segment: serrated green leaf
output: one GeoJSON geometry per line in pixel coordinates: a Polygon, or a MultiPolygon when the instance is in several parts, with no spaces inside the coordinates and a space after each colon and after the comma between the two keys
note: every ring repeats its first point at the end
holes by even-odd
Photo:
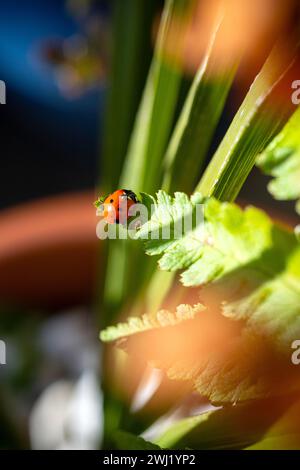
{"type": "MultiPolygon", "coordinates": [[[[282,200],[291,200],[300,198],[300,109],[299,107],[283,129],[267,147],[263,153],[257,158],[257,164],[266,174],[275,177],[268,185],[269,192],[277,199],[282,200]]],[[[296,207],[300,204],[299,200],[296,207]]]]}
{"type": "Polygon", "coordinates": [[[176,193],[173,199],[161,190],[157,196],[152,217],[140,230],[137,237],[145,240],[146,253],[150,255],[160,255],[159,264],[161,269],[171,271],[182,270],[181,277],[184,286],[201,286],[213,282],[212,290],[221,292],[220,297],[223,301],[223,314],[235,320],[245,320],[250,328],[254,330],[259,326],[261,334],[272,337],[278,343],[278,347],[287,351],[290,343],[300,331],[300,246],[294,234],[275,225],[271,219],[262,211],[252,207],[242,210],[236,204],[222,203],[212,198],[204,200],[198,193],[189,198],[182,193],[176,193]],[[198,204],[203,204],[204,220],[194,224],[190,230],[181,232],[181,238],[174,237],[176,224],[182,227],[182,218],[194,213],[198,204]],[[162,230],[170,226],[170,239],[162,239],[162,230]]]}
{"type": "MultiPolygon", "coordinates": [[[[272,337],[278,348],[286,354],[290,354],[289,347],[292,342],[300,333],[300,277],[292,275],[292,263],[290,263],[282,273],[274,274],[274,278],[270,275],[258,277],[260,273],[259,268],[251,272],[241,271],[240,275],[240,283],[247,285],[248,293],[241,294],[237,293],[238,300],[224,300],[223,309],[223,314],[236,320],[241,319],[246,320],[248,328],[255,329],[259,327],[262,334],[268,337],[272,337]]],[[[223,282],[223,289],[227,287],[225,279],[223,282]]],[[[299,258],[300,250],[298,251],[297,257],[299,258]]],[[[277,253],[273,251],[274,257],[277,253]]]]}
{"type": "MultiPolygon", "coordinates": [[[[220,202],[213,198],[205,199],[198,192],[190,198],[183,193],[175,193],[174,198],[162,191],[158,191],[157,200],[153,200],[153,210],[150,220],[143,225],[136,235],[138,239],[144,240],[146,253],[150,255],[162,255],[158,263],[162,269],[175,271],[183,268],[182,278],[183,284],[187,286],[196,286],[218,279],[242,266],[246,266],[251,262],[259,259],[264,252],[276,245],[283,245],[280,249],[280,253],[292,252],[297,245],[292,235],[282,229],[276,228],[276,241],[274,233],[275,227],[272,221],[264,212],[253,207],[248,207],[244,211],[234,204],[220,202]],[[188,227],[182,223],[190,217],[191,223],[188,227]],[[170,234],[168,239],[164,238],[164,233],[170,234]],[[193,215],[198,211],[198,219],[193,215]],[[169,229],[168,233],[163,230],[169,229]]],[[[275,265],[280,262],[280,257],[273,260],[275,265]]]]}
{"type": "Polygon", "coordinates": [[[160,310],[155,316],[144,315],[141,317],[130,317],[127,322],[117,324],[117,325],[108,327],[100,333],[100,339],[105,342],[115,341],[121,338],[127,337],[136,333],[145,332],[145,331],[168,326],[172,326],[191,319],[204,310],[204,308],[200,303],[192,307],[188,305],[179,305],[174,314],[166,310],[160,310]]]}
{"type": "Polygon", "coordinates": [[[279,396],[299,389],[300,381],[298,372],[292,364],[289,357],[285,357],[277,351],[272,343],[272,338],[265,338],[257,328],[256,333],[249,331],[244,324],[226,318],[209,306],[209,310],[203,310],[202,306],[189,307],[185,305],[179,307],[175,315],[167,311],[162,311],[155,317],[146,314],[142,319],[129,319],[126,323],[107,328],[101,335],[101,339],[105,341],[118,341],[118,346],[125,349],[129,354],[136,355],[153,366],[165,370],[170,379],[185,381],[189,383],[191,387],[203,396],[207,396],[213,403],[236,403],[254,399],[261,399],[267,396],[279,396]]]}
{"type": "Polygon", "coordinates": [[[198,193],[189,198],[184,193],[176,193],[173,198],[161,190],[156,199],[152,198],[154,209],[150,220],[141,227],[137,237],[142,239],[149,238],[145,241],[147,254],[161,256],[159,263],[161,268],[175,271],[182,270],[182,283],[189,286],[205,286],[201,291],[201,298],[210,314],[198,315],[199,307],[180,306],[175,315],[166,311],[160,312],[155,316],[146,315],[141,318],[129,319],[127,323],[106,329],[101,335],[102,340],[111,341],[123,338],[129,351],[135,340],[135,336],[145,335],[145,344],[167,344],[178,343],[178,349],[183,354],[161,354],[161,350],[150,352],[142,347],[139,353],[158,367],[164,368],[171,379],[189,381],[200,394],[207,396],[214,402],[236,402],[278,394],[299,388],[299,380],[290,360],[292,341],[300,337],[300,246],[293,234],[277,226],[263,211],[250,207],[244,210],[233,204],[220,202],[213,198],[205,199],[198,193]],[[194,214],[199,204],[203,204],[204,216],[181,232],[181,239],[175,229],[177,223],[190,214],[194,214]],[[169,240],[161,237],[165,228],[169,228],[169,240]],[[271,367],[271,363],[276,363],[276,370],[271,367]]]}

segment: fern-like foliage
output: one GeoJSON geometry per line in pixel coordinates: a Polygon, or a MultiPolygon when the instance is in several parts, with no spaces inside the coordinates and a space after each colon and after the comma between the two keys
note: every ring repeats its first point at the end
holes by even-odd
{"type": "Polygon", "coordinates": [[[298,200],[296,206],[297,211],[300,215],[300,108],[298,108],[283,129],[267,147],[263,153],[257,158],[257,164],[266,174],[274,177],[268,185],[269,192],[278,200],[298,200]]]}
{"type": "Polygon", "coordinates": [[[127,323],[111,326],[101,333],[101,340],[106,341],[117,341],[117,345],[139,359],[143,358],[145,362],[165,371],[170,379],[188,382],[192,389],[207,397],[214,403],[235,403],[272,396],[279,396],[285,393],[298,390],[300,386],[300,378],[297,370],[284,355],[278,353],[272,345],[272,341],[257,333],[250,332],[245,324],[228,319],[210,308],[205,309],[200,305],[193,306],[181,305],[174,314],[167,311],[161,311],[155,318],[145,315],[140,319],[129,319],[127,323]]]}
{"type": "Polygon", "coordinates": [[[159,264],[161,269],[172,271],[180,270],[182,283],[186,286],[201,287],[200,298],[206,309],[201,305],[190,307],[186,305],[178,307],[176,312],[161,311],[154,317],[146,315],[107,329],[100,335],[103,341],[113,341],[123,339],[122,344],[130,352],[141,355],[158,367],[164,368],[170,378],[189,381],[195,389],[215,402],[235,402],[285,393],[299,388],[300,382],[299,375],[291,363],[291,343],[300,337],[300,246],[294,234],[278,226],[263,211],[250,207],[243,210],[234,204],[220,202],[212,198],[203,199],[200,194],[195,194],[190,198],[182,193],[175,193],[174,198],[160,190],[156,199],[143,195],[148,205],[151,199],[154,208],[151,218],[138,231],[137,238],[144,240],[147,255],[160,255],[159,264]],[[191,214],[193,223],[179,233],[177,227],[184,227],[183,219],[191,214]],[[195,217],[198,205],[202,205],[203,217],[195,217]],[[161,236],[167,227],[170,233],[168,238],[161,236]]]}
{"type": "Polygon", "coordinates": [[[182,281],[185,286],[196,286],[215,280],[252,261],[259,258],[264,251],[272,246],[273,242],[272,237],[273,224],[266,214],[257,209],[250,207],[243,211],[236,204],[222,203],[213,198],[203,199],[198,192],[190,198],[182,193],[176,193],[174,198],[168,195],[163,191],[158,191],[157,200],[153,200],[154,211],[149,221],[142,226],[137,235],[138,239],[145,239],[145,250],[148,255],[161,255],[159,265],[161,269],[169,271],[183,270],[182,275],[182,281]],[[198,218],[198,223],[193,224],[192,230],[182,232],[179,237],[174,237],[174,226],[183,227],[182,219],[193,216],[196,207],[201,205],[204,219],[198,218]],[[171,227],[169,239],[164,239],[160,235],[166,226],[171,227]]]}
{"type": "Polygon", "coordinates": [[[176,193],[174,198],[160,190],[154,203],[154,212],[150,220],[142,226],[137,237],[143,239],[148,238],[145,242],[146,253],[150,255],[160,255],[159,264],[161,269],[171,271],[181,270],[181,279],[184,286],[205,286],[209,283],[213,283],[212,289],[219,291],[223,299],[222,308],[225,315],[237,320],[244,319],[254,330],[258,326],[267,336],[271,335],[286,349],[300,330],[300,246],[294,234],[276,225],[264,212],[253,207],[249,207],[243,210],[233,203],[222,203],[212,198],[203,200],[198,193],[189,198],[181,193],[176,193]],[[204,218],[190,230],[183,233],[180,239],[171,236],[169,240],[160,239],[157,234],[167,224],[174,227],[180,218],[186,217],[187,212],[193,213],[197,204],[203,204],[204,218]]]}
{"type": "Polygon", "coordinates": [[[199,313],[203,311],[206,308],[200,304],[193,306],[183,304],[178,306],[175,313],[172,313],[167,310],[161,310],[154,316],[144,315],[141,317],[130,317],[127,322],[117,324],[116,326],[111,326],[100,333],[100,339],[105,342],[109,341],[113,341],[139,333],[159,328],[176,325],[186,320],[193,319],[199,313]]]}

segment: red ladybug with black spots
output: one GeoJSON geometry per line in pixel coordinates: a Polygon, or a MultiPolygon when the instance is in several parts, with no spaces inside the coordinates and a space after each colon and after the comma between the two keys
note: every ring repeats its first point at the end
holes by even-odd
{"type": "Polygon", "coordinates": [[[108,224],[125,224],[129,217],[129,210],[132,206],[138,202],[137,197],[133,191],[124,189],[119,189],[104,198],[98,198],[94,205],[98,209],[97,213],[102,216],[108,224]]]}

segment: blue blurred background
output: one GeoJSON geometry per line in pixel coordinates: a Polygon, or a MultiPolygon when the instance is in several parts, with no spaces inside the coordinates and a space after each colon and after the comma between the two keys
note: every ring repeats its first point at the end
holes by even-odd
{"type": "MultiPolygon", "coordinates": [[[[67,9],[65,0],[21,0],[9,0],[0,2],[0,79],[5,81],[7,90],[6,106],[0,106],[1,143],[0,208],[42,196],[74,190],[94,187],[96,175],[96,162],[100,146],[99,141],[102,125],[102,114],[105,92],[105,80],[74,97],[67,96],[59,89],[52,64],[47,63],[42,52],[43,47],[54,38],[60,41],[81,33],[81,22],[67,9]]],[[[109,15],[109,2],[100,1],[97,5],[99,15],[106,19],[109,15]]]]}

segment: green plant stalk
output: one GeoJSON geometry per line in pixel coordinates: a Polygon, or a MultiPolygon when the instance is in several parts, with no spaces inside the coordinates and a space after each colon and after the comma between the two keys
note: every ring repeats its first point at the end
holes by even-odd
{"type": "MultiPolygon", "coordinates": [[[[111,192],[118,184],[136,113],[150,64],[152,51],[151,40],[153,21],[158,10],[159,0],[146,0],[142,2],[138,0],[113,0],[112,61],[110,71],[110,84],[107,94],[106,112],[102,150],[101,167],[101,189],[104,194],[111,192]]],[[[98,317],[102,322],[103,312],[103,303],[105,276],[104,276],[109,256],[108,244],[102,244],[101,250],[98,254],[97,283],[95,291],[95,309],[99,313],[98,317]]]]}
{"type": "Polygon", "coordinates": [[[110,87],[108,91],[107,108],[102,152],[101,173],[101,188],[104,192],[109,192],[118,185],[124,158],[126,153],[132,128],[151,59],[151,31],[154,17],[158,4],[157,0],[114,0],[113,5],[112,59],[110,77],[110,87]]]}
{"type": "Polygon", "coordinates": [[[195,190],[206,196],[212,196],[224,201],[232,201],[236,198],[246,179],[253,167],[257,156],[284,125],[295,109],[291,99],[290,85],[288,78],[292,75],[291,71],[298,60],[299,48],[297,47],[289,57],[283,57],[281,44],[277,44],[274,48],[261,71],[256,78],[231,124],[226,134],[195,190]]]}
{"type": "MultiPolygon", "coordinates": [[[[175,15],[184,15],[189,14],[190,9],[181,9],[185,4],[192,5],[194,2],[183,0],[166,0],[157,39],[154,55],[145,89],[135,123],[119,186],[132,189],[137,192],[142,190],[153,192],[160,188],[162,177],[161,164],[173,122],[182,79],[182,72],[176,63],[171,63],[164,58],[164,46],[172,20],[175,15]]],[[[110,244],[108,258],[106,280],[104,291],[104,312],[102,312],[104,326],[110,323],[121,307],[129,303],[139,290],[140,286],[145,285],[154,266],[153,262],[145,261],[141,247],[129,241],[115,240],[110,244]]]]}
{"type": "MultiPolygon", "coordinates": [[[[237,61],[230,67],[226,66],[216,74],[218,63],[215,53],[215,49],[218,45],[218,41],[222,38],[222,27],[223,17],[220,12],[220,17],[216,19],[207,53],[199,67],[170,140],[165,157],[165,170],[162,188],[168,192],[178,191],[191,192],[201,171],[215,130],[222,112],[237,69],[237,61]]],[[[147,289],[139,296],[145,299],[144,304],[139,298],[132,309],[134,315],[138,315],[145,303],[147,311],[155,313],[161,305],[174,280],[174,274],[160,271],[156,269],[148,282],[147,289]]]]}
{"type": "Polygon", "coordinates": [[[121,186],[128,186],[134,191],[154,192],[157,188],[157,182],[161,180],[162,174],[161,161],[164,154],[171,130],[182,79],[182,72],[179,64],[174,60],[165,57],[164,46],[170,26],[175,15],[188,14],[181,8],[186,4],[193,2],[184,0],[166,0],[166,2],[156,43],[154,58],[150,70],[143,96],[136,120],[121,178],[121,186]]]}
{"type": "MultiPolygon", "coordinates": [[[[232,139],[229,146],[231,150],[229,159],[232,167],[234,168],[234,161],[238,159],[243,170],[240,175],[235,175],[232,171],[228,173],[228,160],[226,152],[223,152],[223,158],[213,159],[216,173],[215,177],[210,181],[205,181],[203,192],[207,195],[215,194],[218,198],[221,191],[222,198],[231,200],[235,198],[245,179],[255,162],[251,165],[251,157],[254,161],[259,145],[250,145],[252,139],[259,141],[263,137],[263,145],[273,136],[288,117],[289,111],[282,112],[281,118],[276,120],[276,113],[270,113],[272,101],[272,91],[276,90],[281,78],[285,76],[285,69],[281,70],[273,64],[271,68],[265,67],[260,75],[260,81],[256,81],[249,93],[252,100],[248,96],[248,106],[244,105],[245,116],[239,111],[240,121],[235,126],[235,131],[230,131],[230,137],[224,136],[228,140],[232,139]],[[239,154],[243,149],[242,158],[239,159],[239,154]],[[237,176],[238,184],[233,181],[237,176]],[[225,172],[228,178],[223,177],[225,172]],[[264,70],[269,73],[263,74],[264,70]],[[250,109],[252,105],[255,109],[250,109]],[[243,131],[241,132],[240,125],[243,131]]],[[[132,168],[140,178],[147,175],[136,161],[132,168]]],[[[134,181],[131,179],[132,173],[127,166],[127,172],[129,176],[128,181],[132,181],[133,187],[135,190],[134,181]]],[[[223,141],[221,145],[226,148],[223,141]]],[[[140,148],[140,142],[136,148],[140,148]]],[[[216,153],[220,155],[220,150],[216,153]]],[[[247,105],[247,97],[245,101],[247,105]]]]}
{"type": "Polygon", "coordinates": [[[162,189],[170,193],[176,191],[191,192],[194,187],[203,167],[211,141],[222,112],[237,69],[237,61],[229,66],[229,61],[220,69],[215,53],[215,49],[223,36],[222,33],[223,15],[220,14],[213,29],[209,46],[206,54],[198,69],[173,133],[165,157],[165,169],[162,189]]]}
{"type": "MultiPolygon", "coordinates": [[[[112,191],[118,184],[134,121],[151,59],[151,36],[154,18],[159,4],[158,0],[113,0],[113,34],[111,74],[107,100],[101,163],[101,188],[104,194],[112,191]]],[[[113,398],[106,389],[105,379],[102,379],[102,387],[104,399],[104,446],[109,441],[110,430],[116,428],[124,412],[124,404],[120,404],[119,400],[113,398]]],[[[105,284],[105,277],[103,272],[107,266],[111,248],[106,244],[98,255],[98,282],[95,300],[95,306],[100,324],[104,323],[110,315],[105,315],[106,311],[103,303],[105,284]]],[[[102,354],[102,364],[105,363],[106,349],[102,354]]],[[[115,255],[118,256],[118,251],[114,250],[115,255]]]]}
{"type": "MultiPolygon", "coordinates": [[[[173,122],[181,84],[182,74],[180,70],[165,61],[162,53],[164,44],[170,23],[174,14],[182,14],[177,8],[186,5],[186,0],[166,0],[158,35],[153,59],[139,111],[136,120],[133,133],[119,187],[127,187],[138,192],[146,189],[154,191],[160,188],[162,176],[160,166],[173,122]]],[[[114,240],[109,246],[101,315],[101,322],[103,326],[109,324],[120,311],[120,307],[129,303],[132,297],[139,294],[141,284],[145,283],[148,273],[153,271],[154,264],[152,260],[146,261],[141,247],[127,240],[114,240]]],[[[127,414],[123,404],[114,396],[112,390],[108,391],[105,383],[103,383],[104,399],[104,447],[109,448],[113,445],[112,435],[122,422],[127,414]]],[[[105,355],[110,353],[105,349],[102,363],[105,364],[105,355]]],[[[129,421],[126,425],[130,427],[129,421]]]]}
{"type": "MultiPolygon", "coordinates": [[[[299,50],[298,46],[294,48],[289,57],[281,58],[281,45],[277,44],[274,48],[262,69],[252,85],[225,136],[195,190],[206,196],[213,196],[224,201],[234,201],[253,167],[257,156],[285,124],[295,109],[295,105],[291,101],[290,81],[289,77],[295,76],[299,59],[299,50]]],[[[174,273],[162,272],[156,270],[150,280],[147,295],[148,299],[149,311],[154,313],[158,310],[168,292],[174,278],[174,273]]]]}
{"type": "MultiPolygon", "coordinates": [[[[196,189],[207,196],[214,196],[223,200],[233,201],[238,194],[244,182],[255,163],[257,155],[285,124],[295,108],[291,103],[288,77],[293,76],[292,71],[298,61],[298,50],[296,49],[291,57],[283,63],[278,61],[279,47],[274,50],[249,91],[241,107],[210,164],[205,174],[201,179],[196,189]],[[279,90],[284,91],[283,99],[285,108],[274,106],[278,98],[279,90]]],[[[152,301],[151,312],[158,310],[170,287],[175,274],[156,271],[152,278],[148,291],[149,300],[152,301]]]]}

